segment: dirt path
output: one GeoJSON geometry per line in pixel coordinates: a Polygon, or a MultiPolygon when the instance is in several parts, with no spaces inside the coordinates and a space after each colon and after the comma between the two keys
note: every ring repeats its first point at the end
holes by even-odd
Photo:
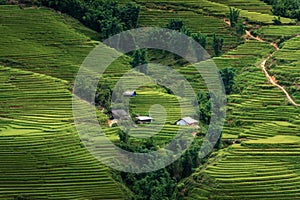
{"type": "Polygon", "coordinates": [[[272,54],[268,56],[268,57],[264,59],[260,65],[263,70],[263,71],[269,82],[273,85],[277,87],[284,92],[289,102],[293,104],[295,106],[299,107],[300,105],[300,104],[298,104],[293,100],[289,94],[285,89],[284,87],[276,83],[276,79],[275,79],[271,76],[269,74],[266,68],[266,63],[274,54],[273,52],[272,54]]]}
{"type": "MultiPolygon", "coordinates": [[[[271,54],[261,62],[260,66],[262,69],[269,82],[273,85],[277,87],[284,92],[289,102],[295,106],[299,107],[300,105],[295,102],[289,94],[284,87],[278,84],[277,83],[275,78],[271,76],[270,75],[267,70],[266,64],[269,59],[271,59],[271,58],[275,53],[277,51],[280,50],[277,44],[272,42],[269,44],[272,45],[276,51],[274,52],[271,54]]],[[[246,36],[250,38],[254,39],[261,42],[265,42],[267,43],[269,42],[265,41],[261,38],[259,36],[255,37],[251,34],[251,32],[246,30],[246,36]]],[[[230,21],[226,19],[224,19],[224,22],[228,25],[230,26],[230,21]]]]}

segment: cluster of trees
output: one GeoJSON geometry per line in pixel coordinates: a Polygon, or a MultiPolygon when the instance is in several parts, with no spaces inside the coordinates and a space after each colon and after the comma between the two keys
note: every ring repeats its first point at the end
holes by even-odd
{"type": "MultiPolygon", "coordinates": [[[[300,20],[300,1],[298,0],[265,0],[263,1],[271,5],[272,5],[272,13],[278,16],[286,17],[295,19],[300,20]]],[[[280,18],[279,19],[280,21],[280,18]]]]}
{"type": "Polygon", "coordinates": [[[180,19],[171,19],[167,25],[166,28],[173,30],[175,30],[179,32],[183,33],[188,36],[192,38],[200,44],[204,49],[206,48],[207,40],[207,35],[200,33],[202,32],[193,33],[187,28],[184,22],[180,19]]]}
{"type": "MultiPolygon", "coordinates": [[[[151,200],[162,199],[166,200],[170,199],[176,199],[177,190],[176,186],[181,180],[191,175],[193,171],[193,169],[199,166],[199,164],[205,162],[205,160],[200,160],[198,154],[201,148],[202,140],[198,138],[192,142],[192,144],[188,150],[176,161],[170,165],[163,169],[156,171],[148,173],[139,174],[135,174],[122,172],[115,172],[121,177],[123,182],[134,192],[135,199],[147,199],[151,200]]],[[[135,152],[141,152],[146,153],[152,151],[157,150],[156,144],[153,138],[148,139],[144,142],[138,144],[129,140],[130,136],[126,133],[120,131],[119,135],[120,139],[120,143],[118,145],[122,148],[128,151],[135,152]]],[[[181,142],[175,139],[174,150],[178,152],[185,148],[181,142]]],[[[145,163],[145,167],[148,168],[147,163],[145,163]]]]}
{"type": "MultiPolygon", "coordinates": [[[[208,125],[210,121],[211,117],[211,105],[212,107],[211,96],[209,94],[202,91],[199,91],[197,95],[197,100],[198,100],[197,104],[199,105],[199,113],[198,113],[200,121],[205,125],[208,125]]],[[[232,93],[233,92],[233,88],[235,83],[235,79],[236,71],[234,68],[225,68],[221,70],[220,71],[221,77],[224,84],[226,94],[228,95],[232,93]]]]}
{"type": "MultiPolygon", "coordinates": [[[[202,32],[193,33],[187,28],[182,20],[178,19],[171,19],[166,27],[170,29],[178,31],[190,37],[200,44],[205,50],[207,46],[207,39],[208,39],[207,35],[200,33],[202,32]]],[[[224,42],[224,38],[216,35],[215,33],[213,36],[213,42],[212,46],[214,50],[214,55],[217,56],[223,55],[222,54],[222,50],[224,42]]],[[[198,52],[197,52],[195,53],[200,53],[198,52]]]]}
{"type": "Polygon", "coordinates": [[[102,39],[116,34],[128,29],[136,28],[140,9],[141,8],[134,3],[128,3],[124,6],[120,6],[117,1],[111,0],[84,0],[86,1],[78,0],[40,0],[41,4],[67,14],[75,18],[81,22],[88,27],[100,33],[102,39]]]}

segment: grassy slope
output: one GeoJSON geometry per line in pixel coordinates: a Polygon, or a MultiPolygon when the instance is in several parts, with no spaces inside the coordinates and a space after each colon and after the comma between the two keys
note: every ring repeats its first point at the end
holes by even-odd
{"type": "MultiPolygon", "coordinates": [[[[195,10],[198,12],[208,13],[211,15],[221,17],[227,17],[229,10],[229,3],[226,4],[226,2],[231,2],[233,1],[225,1],[225,2],[217,1],[221,3],[219,3],[207,0],[191,0],[187,1],[177,0],[162,1],[158,0],[153,0],[149,1],[143,0],[134,0],[137,2],[143,3],[147,5],[153,5],[158,4],[166,8],[170,7],[170,5],[178,5],[195,10]]],[[[237,8],[241,9],[240,15],[244,18],[253,23],[273,24],[274,17],[270,12],[265,13],[265,11],[261,11],[261,6],[254,7],[252,3],[250,3],[250,7],[248,2],[243,2],[237,8]],[[240,6],[245,4],[247,6],[240,6]]],[[[281,18],[282,23],[285,24],[294,23],[294,21],[290,19],[286,18],[281,18]]],[[[260,3],[262,6],[270,8],[266,4],[260,3]]],[[[234,6],[231,7],[235,8],[234,6]]]]}
{"type": "MultiPolygon", "coordinates": [[[[288,103],[283,93],[269,84],[259,66],[260,61],[274,50],[269,44],[251,40],[236,49],[227,53],[220,58],[215,58],[216,63],[219,63],[218,67],[229,66],[235,67],[238,71],[237,86],[240,94],[233,94],[229,96],[227,123],[224,129],[224,134],[226,138],[231,138],[244,137],[250,141],[240,144],[236,144],[214,155],[210,160],[210,164],[206,167],[200,168],[190,178],[185,180],[185,185],[189,192],[187,199],[299,199],[300,190],[298,186],[300,181],[299,174],[299,158],[300,152],[299,137],[300,123],[299,114],[300,110],[288,103]],[[203,192],[200,188],[208,190],[203,192]]],[[[284,44],[282,49],[274,55],[275,59],[293,60],[289,67],[277,66],[270,71],[281,76],[284,72],[284,81],[289,82],[287,77],[297,77],[297,69],[300,65],[297,61],[297,42],[299,38],[295,37],[284,44]]],[[[296,27],[287,29],[283,28],[281,33],[290,36],[297,34],[296,27]],[[294,30],[289,33],[285,31],[290,29],[294,30]]],[[[279,29],[270,27],[268,33],[273,38],[278,37],[279,29]],[[271,30],[275,30],[273,34],[271,30]]]]}
{"type": "MultiPolygon", "coordinates": [[[[219,68],[232,67],[238,69],[237,85],[239,94],[229,95],[227,123],[224,129],[224,138],[235,139],[242,137],[248,139],[251,143],[236,144],[223,151],[216,153],[206,168],[201,168],[189,178],[184,181],[187,199],[266,199],[273,198],[282,199],[299,197],[299,158],[299,139],[297,135],[300,129],[299,110],[288,103],[283,93],[278,89],[271,86],[267,81],[265,76],[259,67],[259,63],[270,53],[274,51],[272,45],[251,40],[246,43],[227,53],[222,57],[214,59],[219,68]],[[257,145],[255,141],[261,138],[268,138],[264,140],[260,140],[257,145]],[[272,146],[265,141],[272,141],[272,146]],[[278,140],[282,141],[278,145],[278,140]]],[[[155,1],[138,1],[148,8],[143,11],[140,23],[144,25],[161,25],[166,23],[168,19],[179,17],[187,21],[187,25],[195,31],[212,31],[211,23],[204,23],[205,19],[219,21],[217,27],[224,30],[227,26],[221,21],[228,11],[228,5],[234,6],[234,1],[228,1],[216,3],[208,1],[179,1],[155,1]],[[200,15],[208,13],[216,17],[200,15]]],[[[242,9],[241,16],[246,18],[251,22],[257,23],[272,24],[273,15],[257,8],[263,6],[270,7],[261,2],[256,2],[261,6],[255,6],[255,2],[244,2],[235,7],[242,9]]],[[[283,49],[276,53],[274,57],[287,58],[284,53],[289,53],[288,59],[293,61],[287,72],[285,67],[275,67],[274,74],[276,69],[284,73],[285,79],[288,83],[287,77],[297,77],[297,62],[294,56],[297,51],[297,37],[284,45],[283,49]]],[[[268,40],[276,38],[280,34],[290,36],[297,34],[299,27],[295,26],[286,28],[287,26],[280,28],[270,25],[267,30],[263,28],[257,32],[267,32],[270,36],[268,40]]],[[[195,71],[191,66],[177,69],[186,76],[195,89],[206,89],[199,78],[195,78],[195,71]]],[[[283,23],[291,23],[290,19],[283,19],[283,23]]]]}
{"type": "Polygon", "coordinates": [[[241,9],[250,11],[255,12],[267,14],[272,14],[271,10],[271,6],[267,4],[260,0],[248,0],[244,1],[238,0],[211,0],[211,1],[223,4],[241,9]]]}
{"type": "Polygon", "coordinates": [[[204,14],[195,10],[192,10],[188,8],[183,7],[180,5],[176,5],[168,7],[162,7],[158,5],[147,4],[142,10],[139,19],[139,26],[159,26],[164,27],[168,23],[170,19],[174,18],[175,19],[179,18],[183,20],[188,28],[193,32],[200,32],[204,34],[209,36],[207,43],[207,49],[209,53],[213,54],[212,41],[211,36],[215,33],[223,37],[225,42],[223,51],[227,51],[234,48],[239,44],[238,39],[230,29],[224,24],[222,19],[204,14]],[[160,10],[164,8],[166,10],[160,10]]]}
{"type": "MultiPolygon", "coordinates": [[[[94,46],[94,42],[82,33],[95,37],[95,33],[84,27],[74,20],[66,16],[59,15],[52,11],[43,8],[22,10],[16,6],[0,6],[0,58],[2,63],[11,67],[0,67],[0,91],[1,95],[0,104],[0,157],[1,161],[0,168],[1,173],[0,180],[0,199],[10,199],[19,194],[38,199],[124,199],[121,186],[112,179],[107,168],[94,159],[82,146],[73,126],[71,98],[68,81],[73,81],[76,72],[83,59],[94,46]],[[28,71],[43,73],[48,75],[33,73],[28,71]]],[[[121,62],[115,62],[121,68],[127,69],[121,62]]]]}
{"type": "MultiPolygon", "coordinates": [[[[275,66],[271,66],[269,70],[271,74],[275,76],[279,84],[288,88],[289,93],[292,94],[293,98],[296,102],[300,102],[300,86],[299,88],[300,81],[299,76],[300,68],[299,70],[300,62],[300,51],[299,47],[300,41],[300,36],[298,36],[291,39],[284,43],[282,48],[280,51],[276,52],[273,58],[276,62],[275,66]]],[[[298,29],[298,34],[300,34],[300,29],[298,29]]]]}
{"type": "MultiPolygon", "coordinates": [[[[198,189],[202,187],[213,194],[212,198],[229,199],[271,198],[278,197],[278,199],[297,197],[299,193],[298,183],[299,167],[297,159],[299,155],[297,137],[287,136],[285,135],[296,135],[299,131],[299,110],[288,104],[281,91],[269,85],[258,66],[259,62],[273,49],[270,45],[254,41],[250,41],[220,58],[214,59],[220,68],[231,66],[238,69],[238,85],[241,92],[230,96],[228,122],[224,130],[224,135],[229,138],[236,138],[240,135],[252,140],[241,145],[234,145],[224,152],[220,152],[216,157],[225,157],[214,164],[207,167],[204,172],[217,182],[207,189],[203,186],[201,177],[204,173],[201,169],[184,182],[191,190],[188,195],[192,199],[206,198],[210,194],[198,189]],[[255,140],[265,138],[275,144],[269,144],[264,140],[255,140]],[[285,141],[278,144],[278,140],[285,141]],[[288,153],[292,147],[293,151],[288,153]],[[291,183],[290,179],[296,181],[291,183]],[[272,192],[264,192],[272,190],[272,192]]],[[[50,126],[54,134],[56,129],[63,138],[69,135],[74,144],[79,144],[73,134],[64,134],[73,132],[73,127],[69,127],[67,122],[69,118],[64,115],[63,119],[58,116],[59,112],[51,113],[48,106],[41,110],[41,115],[31,113],[39,113],[36,106],[26,109],[19,104],[35,93],[30,91],[28,95],[22,95],[21,101],[15,101],[12,106],[5,101],[11,94],[13,99],[16,94],[7,91],[21,87],[6,83],[1,90],[7,93],[0,105],[5,108],[3,114],[1,122],[3,126],[2,131],[6,135],[3,144],[14,147],[13,151],[30,152],[30,147],[19,148],[19,143],[28,143],[28,139],[38,146],[46,145],[42,142],[40,134],[46,131],[46,137],[51,139],[50,126]],[[27,131],[23,129],[26,123],[35,129],[27,131]],[[10,141],[9,137],[13,137],[15,146],[5,142],[6,140],[10,141]],[[55,119],[53,123],[49,123],[49,116],[51,120],[55,119]],[[52,125],[44,127],[42,123],[52,125]],[[56,118],[61,119],[57,123],[56,118]],[[37,119],[40,123],[34,123],[37,119]]],[[[13,61],[26,64],[22,68],[46,73],[58,77],[65,77],[71,81],[83,57],[83,53],[72,46],[65,45],[54,48],[42,45],[44,42],[32,44],[29,39],[31,34],[26,34],[29,29],[19,29],[23,31],[27,47],[35,50],[32,59],[23,59],[28,57],[23,51],[19,51],[22,47],[23,42],[19,42],[18,46],[1,50],[1,57],[6,62],[13,61]],[[48,51],[47,57],[53,58],[51,64],[34,57],[48,51]],[[61,49],[71,52],[69,56],[60,57],[68,59],[53,59],[61,56],[61,49]],[[44,66],[38,62],[43,62],[47,64],[42,70],[33,66],[44,66]],[[58,65],[66,68],[50,68],[50,66],[58,65]]],[[[63,168],[64,172],[73,174],[73,169],[80,174],[83,170],[75,170],[77,166],[73,161],[77,164],[81,157],[74,150],[71,155],[76,154],[67,161],[63,159],[58,159],[59,155],[54,147],[61,148],[60,152],[66,151],[63,147],[51,146],[46,150],[29,154],[42,160],[41,164],[43,169],[45,163],[48,170],[53,162],[63,168]],[[48,152],[52,155],[47,156],[55,159],[45,159],[42,155],[48,152]],[[61,163],[68,164],[69,168],[65,169],[61,163]],[[71,169],[72,173],[67,170],[71,169]]],[[[215,17],[223,17],[228,11],[226,4],[215,3],[204,0],[199,1],[169,1],[174,5],[178,6],[187,5],[189,9],[194,9],[198,12],[205,13],[214,12],[215,17]]],[[[75,186],[70,186],[68,181],[64,181],[59,177],[55,180],[61,180],[66,192],[56,193],[75,198],[83,197],[90,198],[97,195],[108,195],[112,198],[119,198],[118,194],[111,194],[109,188],[102,193],[96,193],[92,186],[85,189],[75,186]]],[[[3,6],[3,11],[13,16],[11,20],[4,20],[8,32],[10,27],[17,31],[18,24],[8,22],[22,19],[18,18],[19,13],[30,16],[37,12],[41,12],[42,16],[48,13],[53,21],[58,21],[63,24],[61,16],[53,15],[52,11],[38,10],[25,10],[21,12],[17,7],[9,7],[3,6]]],[[[178,11],[184,17],[195,16],[191,26],[196,31],[210,31],[216,27],[211,26],[197,27],[196,19],[210,19],[218,24],[222,31],[227,31],[226,27],[221,18],[211,17],[206,17],[202,14],[188,11],[178,11]]],[[[150,103],[149,95],[160,96],[162,101],[173,101],[172,97],[156,91],[146,91],[142,90],[139,98],[133,100],[133,108],[137,112],[146,112],[148,107],[135,107],[140,101],[150,103]]],[[[261,14],[251,12],[256,7],[251,7],[252,10],[243,10],[242,15],[254,21],[260,21],[266,23],[272,23],[273,16],[267,13],[261,14]]],[[[179,70],[187,75],[195,88],[206,88],[193,77],[193,70],[189,67],[185,67],[179,70]]],[[[163,142],[168,140],[173,136],[174,126],[166,125],[162,135],[158,135],[157,139],[163,142]]],[[[44,189],[41,194],[51,191],[60,190],[46,176],[42,176],[46,183],[44,189]]],[[[89,45],[83,52],[87,52],[93,47],[88,38],[81,35],[84,46],[89,45]]],[[[3,34],[6,38],[2,42],[8,41],[11,35],[13,40],[19,38],[19,34],[12,34],[16,31],[11,31],[10,34],[3,34]]],[[[154,18],[159,10],[146,10],[141,15],[155,14],[154,18]]],[[[147,25],[151,23],[155,24],[160,18],[150,20],[141,23],[147,25]]],[[[121,72],[112,67],[111,70],[117,79],[121,72]]],[[[87,179],[87,183],[96,185],[96,181],[101,179],[100,175],[92,181],[87,179]]],[[[107,132],[111,132],[112,138],[117,139],[114,129],[107,129],[107,132]]],[[[165,16],[174,17],[174,13],[161,12],[165,16]]],[[[43,34],[42,41],[53,32],[43,34]]],[[[90,161],[95,166],[100,166],[96,161],[90,161]]],[[[24,20],[23,25],[29,27],[29,23],[24,20]]],[[[44,100],[42,99],[37,105],[44,105],[44,100]]],[[[33,175],[26,180],[37,179],[33,175]]],[[[3,68],[4,71],[11,71],[11,68],[3,68]]],[[[283,19],[284,23],[289,23],[289,19],[283,19]]],[[[27,72],[17,70],[15,74],[27,72]]],[[[94,170],[80,166],[90,172],[94,170]]],[[[54,172],[58,177],[62,172],[54,172]]],[[[19,80],[12,77],[9,81],[19,80]]],[[[24,82],[27,80],[23,77],[20,81],[24,82]]],[[[7,83],[7,77],[1,79],[7,83]]],[[[31,88],[37,87],[41,90],[39,84],[31,88]]],[[[53,191],[53,200],[56,197],[53,191]]],[[[176,120],[174,116],[170,121],[176,120]]],[[[20,188],[21,191],[28,190],[20,188]]],[[[108,174],[104,169],[103,173],[108,174]]],[[[31,20],[36,19],[31,16],[31,20]]],[[[13,68],[17,64],[13,63],[13,68]]],[[[67,109],[63,108],[63,113],[67,109]]],[[[148,20],[142,18],[139,20],[148,20]]],[[[32,30],[33,34],[37,32],[32,30]]],[[[6,72],[3,74],[12,74],[6,72]]],[[[48,77],[44,78],[49,81],[48,77]]]]}
{"type": "Polygon", "coordinates": [[[71,18],[56,14],[52,11],[43,8],[37,9],[25,9],[21,10],[18,6],[0,6],[1,42],[0,52],[1,61],[5,64],[12,63],[13,67],[17,66],[23,69],[46,74],[67,80],[72,80],[80,65],[84,58],[93,47],[95,45],[89,38],[75,30],[70,24],[65,22],[71,18]]]}
{"type": "MultiPolygon", "coordinates": [[[[65,15],[59,14],[45,8],[34,9],[30,8],[21,10],[18,6],[0,6],[0,26],[1,24],[0,40],[1,44],[0,49],[0,60],[4,65],[8,65],[35,72],[45,74],[72,82],[81,64],[85,58],[98,42],[93,41],[91,38],[96,38],[98,34],[83,26],[73,19],[65,15]]],[[[124,65],[128,65],[128,58],[123,57],[117,60],[110,68],[108,74],[112,71],[116,71],[115,67],[129,69],[124,65]]],[[[116,76],[115,73],[111,75],[116,76]]]]}
{"type": "MultiPolygon", "coordinates": [[[[222,152],[217,153],[210,161],[211,163],[208,167],[199,169],[191,178],[186,180],[185,184],[191,190],[188,196],[195,200],[195,197],[204,196],[214,199],[265,199],[274,198],[280,199],[299,198],[299,182],[299,157],[300,153],[298,140],[300,139],[298,135],[300,128],[299,113],[299,109],[287,103],[285,98],[281,91],[269,85],[261,70],[257,65],[244,65],[240,62],[240,75],[237,82],[244,87],[240,94],[231,95],[229,98],[227,123],[224,129],[224,134],[233,138],[238,136],[248,138],[250,141],[249,145],[247,142],[234,145],[222,152]],[[206,184],[203,174],[207,174],[213,180],[206,184]],[[203,193],[199,188],[204,188],[211,192],[210,194],[203,193]],[[274,140],[273,136],[280,137],[282,141],[279,145],[278,139],[274,140]],[[261,138],[267,138],[264,140],[260,140],[258,145],[253,145],[261,138]],[[294,143],[290,144],[291,136],[293,136],[294,143]],[[274,144],[268,145],[269,141],[274,144]]],[[[270,48],[272,48],[260,43],[253,42],[255,46],[246,44],[231,54],[248,57],[246,50],[251,57],[254,49],[265,49],[261,56],[268,52],[270,48]]],[[[252,63],[257,63],[261,59],[252,57],[252,63]]]]}
{"type": "MultiPolygon", "coordinates": [[[[283,93],[270,85],[259,67],[261,60],[274,50],[269,44],[250,40],[250,41],[227,53],[222,57],[214,59],[219,68],[232,67],[238,69],[237,85],[239,94],[230,95],[229,100],[227,121],[223,134],[225,139],[235,139],[239,136],[250,140],[240,145],[236,144],[224,151],[215,154],[207,168],[201,168],[189,178],[184,181],[188,199],[264,199],[275,198],[279,199],[290,198],[298,198],[300,190],[298,186],[299,176],[299,139],[298,135],[300,128],[299,109],[288,104],[283,93]],[[255,141],[261,138],[268,138],[264,140],[255,141]]],[[[242,9],[241,16],[247,18],[250,22],[272,24],[273,16],[268,12],[258,9],[262,6],[269,7],[260,1],[256,2],[243,2],[235,5],[236,1],[216,1],[216,4],[208,1],[170,1],[166,2],[148,1],[143,5],[161,10],[146,9],[143,14],[151,17],[139,19],[142,24],[156,25],[170,18],[179,17],[187,21],[190,28],[194,24],[194,30],[208,30],[211,23],[199,23],[198,27],[194,22],[206,19],[198,12],[207,13],[219,17],[224,17],[228,11],[227,4],[242,9]],[[175,10],[184,6],[191,9],[188,11],[175,10]],[[196,15],[200,18],[192,17],[196,15]]],[[[287,70],[286,65],[272,69],[270,73],[278,74],[286,78],[282,81],[289,83],[288,77],[294,77],[297,82],[297,72],[298,62],[296,58],[298,37],[284,43],[283,49],[275,54],[275,59],[283,59],[293,61],[287,70]]],[[[259,33],[266,33],[266,40],[273,40],[282,35],[291,36],[299,33],[299,26],[286,26],[278,27],[270,25],[257,31],[259,33]]],[[[188,79],[195,88],[205,89],[204,85],[195,80],[195,70],[188,66],[179,69],[188,79]]],[[[290,23],[290,19],[283,19],[283,23],[290,23]]]]}

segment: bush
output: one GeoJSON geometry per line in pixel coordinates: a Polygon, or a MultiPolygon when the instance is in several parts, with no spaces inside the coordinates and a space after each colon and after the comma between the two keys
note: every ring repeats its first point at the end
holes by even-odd
{"type": "Polygon", "coordinates": [[[278,17],[274,17],[273,21],[274,25],[281,25],[282,23],[279,15],[278,17]]]}

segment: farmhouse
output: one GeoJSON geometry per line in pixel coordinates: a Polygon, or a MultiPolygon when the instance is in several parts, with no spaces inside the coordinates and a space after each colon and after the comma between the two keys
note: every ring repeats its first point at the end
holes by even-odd
{"type": "Polygon", "coordinates": [[[148,116],[138,116],[137,118],[136,116],[136,121],[138,124],[151,123],[153,120],[153,118],[148,116]]]}
{"type": "Polygon", "coordinates": [[[136,92],[137,91],[125,91],[123,94],[124,97],[135,97],[137,95],[136,92]]]}
{"type": "Polygon", "coordinates": [[[196,120],[190,117],[185,117],[181,119],[176,122],[176,125],[185,126],[198,126],[198,123],[200,123],[196,120]]]}
{"type": "Polygon", "coordinates": [[[114,118],[115,119],[128,119],[129,117],[128,113],[123,109],[114,109],[111,111],[114,118]]]}

